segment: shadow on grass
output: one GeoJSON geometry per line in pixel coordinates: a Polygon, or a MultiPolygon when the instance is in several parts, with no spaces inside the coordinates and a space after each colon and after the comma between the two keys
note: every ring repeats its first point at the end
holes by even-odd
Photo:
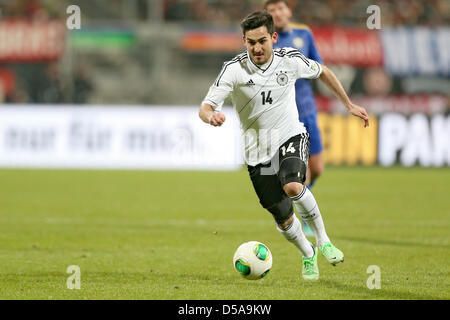
{"type": "MultiPolygon", "coordinates": [[[[382,285],[381,289],[375,289],[371,290],[366,287],[362,286],[358,286],[344,283],[332,280],[324,279],[320,279],[320,284],[329,287],[335,288],[339,290],[348,291],[362,295],[364,298],[364,300],[370,299],[389,300],[387,299],[404,300],[441,300],[447,298],[428,295],[421,295],[404,291],[393,290],[391,289],[385,289],[382,285]]],[[[361,300],[361,298],[357,300],[361,300]]]]}
{"type": "Polygon", "coordinates": [[[384,239],[362,238],[351,237],[345,236],[335,236],[335,238],[348,241],[364,243],[382,245],[388,245],[406,247],[416,247],[433,248],[437,248],[450,249],[450,245],[444,244],[428,244],[420,242],[408,241],[390,240],[384,239]]]}
{"type": "MultiPolygon", "coordinates": [[[[86,271],[82,279],[82,285],[91,282],[91,285],[97,286],[101,282],[104,286],[103,290],[112,287],[120,288],[124,285],[127,287],[140,286],[147,281],[160,281],[161,277],[170,279],[172,280],[164,283],[165,290],[172,290],[176,292],[180,290],[192,289],[192,285],[202,283],[206,283],[213,287],[212,290],[228,285],[232,284],[237,287],[257,288],[267,290],[272,288],[276,291],[280,289],[278,284],[271,281],[253,282],[243,279],[240,281],[233,275],[226,276],[212,275],[206,275],[191,273],[171,274],[159,271],[128,272],[106,272],[86,271]]],[[[399,290],[388,289],[382,286],[379,290],[369,290],[367,287],[335,280],[321,278],[318,282],[301,282],[304,290],[311,290],[319,292],[323,289],[334,289],[340,292],[349,292],[350,299],[355,300],[388,300],[392,299],[401,300],[440,300],[449,299],[444,296],[435,296],[427,294],[420,294],[399,290]]],[[[23,273],[5,273],[0,275],[5,283],[18,282],[25,282],[22,284],[34,285],[37,283],[45,284],[50,282],[62,287],[60,288],[65,290],[65,281],[69,275],[61,272],[43,272],[23,273]]],[[[333,299],[330,292],[326,297],[317,297],[317,299],[333,299]]],[[[155,299],[164,299],[164,296],[159,296],[155,299]]],[[[101,290],[98,287],[94,291],[101,290]]],[[[342,295],[336,298],[341,299],[342,295]]],[[[170,295],[170,291],[165,293],[170,295]]],[[[221,294],[226,295],[226,291],[221,294]]]]}

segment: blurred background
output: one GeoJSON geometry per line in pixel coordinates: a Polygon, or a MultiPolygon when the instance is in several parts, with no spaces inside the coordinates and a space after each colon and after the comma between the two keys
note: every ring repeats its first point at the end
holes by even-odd
{"type": "Polygon", "coordinates": [[[197,109],[225,62],[244,50],[239,23],[250,12],[261,9],[264,0],[0,0],[0,299],[256,299],[449,299],[450,205],[450,0],[291,0],[295,22],[309,25],[324,63],[336,73],[354,102],[365,107],[371,115],[370,127],[364,129],[360,120],[347,115],[342,105],[317,81],[312,80],[327,167],[313,191],[325,220],[328,234],[349,258],[338,270],[320,263],[321,281],[311,285],[300,281],[299,257],[277,232],[272,218],[260,205],[243,163],[239,124],[229,100],[223,110],[228,120],[218,129],[201,122],[197,109]],[[273,272],[261,282],[248,282],[239,278],[232,269],[231,259],[240,242],[256,239],[268,245],[274,256],[273,272]],[[376,4],[380,9],[380,29],[368,29],[368,7],[376,4]],[[368,290],[371,267],[381,267],[382,290],[368,290]],[[72,266],[81,269],[81,291],[70,288],[72,266]]]}
{"type": "MultiPolygon", "coordinates": [[[[240,161],[239,140],[226,138],[238,125],[233,118],[221,134],[204,127],[198,118],[196,110],[221,68],[223,62],[243,51],[239,21],[249,13],[262,8],[262,0],[17,0],[0,0],[0,142],[0,165],[8,167],[22,166],[105,167],[185,167],[174,164],[173,155],[186,155],[186,168],[225,167],[240,161]],[[72,4],[80,8],[80,29],[68,29],[68,23],[73,13],[66,10],[72,4]],[[220,151],[201,137],[210,133],[220,137],[226,146],[220,151]],[[214,151],[228,157],[222,164],[218,158],[208,160],[204,157],[214,151]]],[[[319,51],[325,63],[333,69],[354,101],[366,107],[373,117],[371,129],[363,131],[358,124],[344,114],[343,106],[317,81],[313,82],[324,146],[326,164],[402,165],[450,166],[450,120],[449,115],[450,77],[450,2],[446,0],[402,0],[398,1],[346,0],[292,0],[294,21],[306,24],[311,28],[319,51]],[[369,30],[366,23],[370,15],[366,10],[375,3],[381,10],[381,30],[369,30]]]]}

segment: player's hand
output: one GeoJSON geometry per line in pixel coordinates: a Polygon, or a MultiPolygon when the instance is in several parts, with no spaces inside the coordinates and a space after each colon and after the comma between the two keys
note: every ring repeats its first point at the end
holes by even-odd
{"type": "Polygon", "coordinates": [[[348,109],[348,110],[351,114],[360,118],[364,120],[364,127],[368,127],[369,125],[369,117],[365,109],[364,108],[359,106],[352,103],[351,103],[348,109]]]}
{"type": "Polygon", "coordinates": [[[213,126],[220,126],[225,122],[226,118],[224,114],[219,112],[220,113],[213,113],[209,121],[209,124],[213,126]]]}

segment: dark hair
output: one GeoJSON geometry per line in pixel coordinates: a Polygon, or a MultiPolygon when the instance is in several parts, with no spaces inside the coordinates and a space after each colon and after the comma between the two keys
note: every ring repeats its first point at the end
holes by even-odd
{"type": "Polygon", "coordinates": [[[272,16],[267,12],[265,11],[258,11],[249,15],[241,22],[241,26],[244,36],[246,32],[250,30],[256,29],[262,26],[266,26],[267,29],[269,34],[272,35],[274,32],[274,24],[272,16]]]}
{"type": "Polygon", "coordinates": [[[272,4],[276,4],[281,2],[285,4],[285,5],[289,7],[289,4],[287,0],[266,0],[264,3],[264,7],[266,10],[268,6],[272,4]]]}

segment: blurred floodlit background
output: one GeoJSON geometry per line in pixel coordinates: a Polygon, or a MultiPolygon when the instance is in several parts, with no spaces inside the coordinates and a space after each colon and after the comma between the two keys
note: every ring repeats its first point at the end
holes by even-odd
{"type": "MultiPolygon", "coordinates": [[[[247,14],[262,8],[263,0],[73,0],[0,0],[0,112],[2,108],[0,164],[4,166],[35,166],[28,158],[41,157],[38,166],[53,165],[72,166],[119,167],[123,164],[141,166],[147,161],[152,168],[167,162],[163,152],[172,157],[174,149],[186,154],[189,163],[189,153],[203,157],[208,149],[207,142],[198,138],[204,127],[196,117],[196,109],[221,68],[223,62],[243,51],[239,22],[247,14]],[[68,30],[67,22],[71,15],[66,11],[71,4],[80,7],[81,29],[68,30]],[[135,122],[143,115],[128,113],[134,106],[144,107],[148,123],[135,122]],[[110,107],[122,112],[117,119],[112,116],[110,107]],[[97,159],[83,150],[96,151],[97,159]],[[70,162],[75,154],[82,160],[70,162]],[[133,161],[126,157],[131,153],[136,156],[133,161]],[[107,163],[105,158],[116,159],[114,163],[107,163]],[[88,109],[95,109],[95,117],[88,109]],[[42,119],[35,113],[41,111],[42,119]]],[[[363,133],[354,121],[343,115],[343,108],[319,82],[313,82],[325,150],[325,159],[328,164],[361,164],[444,166],[450,165],[450,119],[448,115],[450,90],[450,2],[446,0],[410,0],[388,1],[348,0],[292,0],[293,21],[309,25],[324,62],[334,70],[354,100],[367,108],[374,118],[372,128],[363,133]],[[371,5],[378,5],[381,11],[381,29],[368,30],[366,9],[371,5]]],[[[239,158],[238,142],[231,138],[226,144],[235,152],[227,164],[239,158]]],[[[229,130],[237,127],[231,118],[229,130]]]]}

